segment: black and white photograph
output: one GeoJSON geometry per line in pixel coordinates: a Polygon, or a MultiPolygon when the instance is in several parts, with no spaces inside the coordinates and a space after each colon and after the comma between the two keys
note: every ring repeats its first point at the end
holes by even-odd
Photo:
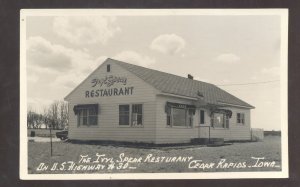
{"type": "Polygon", "coordinates": [[[287,97],[288,9],[104,9],[21,9],[20,14],[20,179],[54,180],[83,179],[219,179],[242,178],[288,178],[288,124],[287,97]]]}

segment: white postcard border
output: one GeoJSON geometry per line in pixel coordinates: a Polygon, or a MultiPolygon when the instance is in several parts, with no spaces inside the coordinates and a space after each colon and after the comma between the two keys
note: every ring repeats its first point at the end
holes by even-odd
{"type": "Polygon", "coordinates": [[[92,179],[90,180],[109,179],[125,180],[136,179],[231,179],[254,178],[288,178],[288,126],[287,87],[288,83],[287,74],[288,60],[287,56],[288,52],[288,9],[22,9],[20,12],[20,160],[20,168],[19,173],[22,180],[71,180],[92,179]],[[117,15],[140,16],[169,15],[254,15],[276,15],[281,16],[281,64],[280,68],[281,72],[280,78],[281,108],[281,147],[282,171],[254,172],[215,172],[193,173],[127,173],[97,174],[28,174],[28,147],[26,122],[27,120],[27,87],[26,64],[26,16],[61,16],[66,15],[70,16],[87,15],[100,15],[117,15]]]}

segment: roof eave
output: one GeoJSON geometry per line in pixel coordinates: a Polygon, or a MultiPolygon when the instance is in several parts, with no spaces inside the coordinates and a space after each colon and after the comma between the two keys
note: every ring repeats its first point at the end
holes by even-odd
{"type": "Polygon", "coordinates": [[[219,104],[223,104],[224,105],[238,107],[250,109],[254,109],[255,107],[250,105],[246,106],[244,105],[240,105],[228,103],[224,102],[218,101],[219,104]]]}

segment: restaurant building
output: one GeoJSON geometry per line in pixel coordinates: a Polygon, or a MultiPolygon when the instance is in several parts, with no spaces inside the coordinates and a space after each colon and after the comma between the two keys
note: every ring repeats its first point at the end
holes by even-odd
{"type": "Polygon", "coordinates": [[[64,99],[69,102],[69,139],[74,140],[97,140],[131,142],[140,142],[160,144],[171,143],[186,143],[195,138],[224,138],[224,140],[251,140],[251,134],[250,111],[254,107],[212,84],[195,80],[190,74],[187,78],[111,59],[107,59],[69,94],[64,99]]]}

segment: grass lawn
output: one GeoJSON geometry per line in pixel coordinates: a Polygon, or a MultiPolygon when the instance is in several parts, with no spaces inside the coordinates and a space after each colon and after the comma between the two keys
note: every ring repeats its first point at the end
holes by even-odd
{"type": "Polygon", "coordinates": [[[266,136],[263,142],[234,143],[230,145],[215,147],[198,146],[180,147],[171,148],[169,147],[150,149],[137,148],[108,145],[79,144],[67,142],[53,142],[53,157],[50,156],[50,142],[28,142],[28,169],[29,173],[50,173],[125,173],[129,172],[138,173],[142,172],[146,173],[157,172],[219,172],[230,171],[234,172],[247,171],[281,171],[281,141],[279,136],[266,136]],[[85,160],[81,159],[80,155],[87,156],[85,160]],[[95,167],[88,171],[87,166],[95,167]],[[251,157],[264,158],[259,160],[251,157]],[[40,167],[42,162],[44,167],[40,167]],[[84,161],[89,163],[82,163],[84,161]]]}

